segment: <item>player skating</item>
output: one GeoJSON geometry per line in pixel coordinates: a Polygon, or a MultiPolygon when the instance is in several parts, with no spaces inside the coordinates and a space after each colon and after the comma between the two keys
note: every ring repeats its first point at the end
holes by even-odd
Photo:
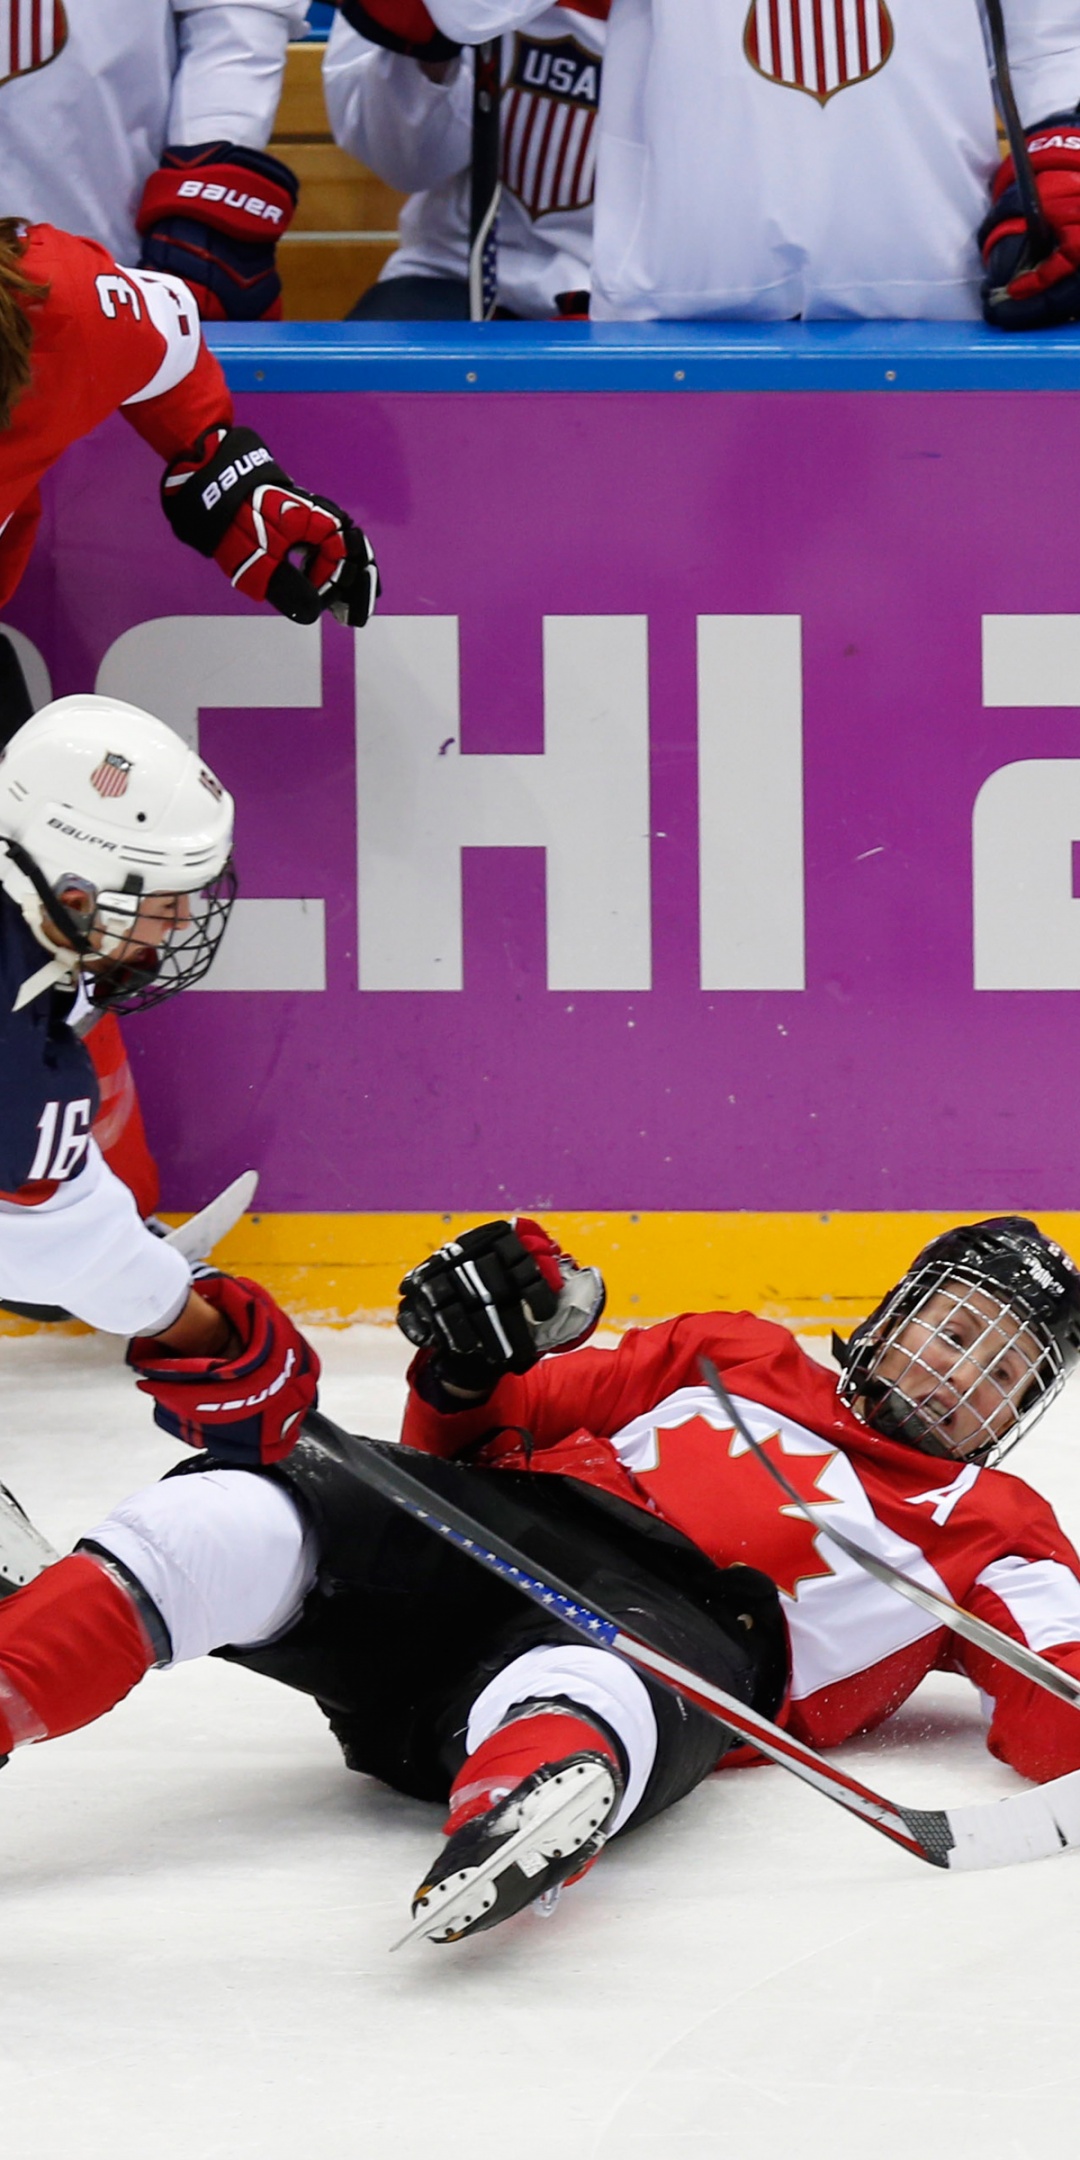
{"type": "Polygon", "coordinates": [[[22,726],[0,757],[0,1299],[59,1308],[120,1337],[151,1334],[197,1393],[230,1403],[231,1431],[222,1437],[241,1459],[261,1460],[289,1445],[289,1427],[314,1400],[318,1362],[271,1298],[257,1287],[213,1274],[196,1290],[187,1258],[141,1223],[131,1193],[105,1164],[91,1132],[97,1101],[96,1075],[77,1026],[81,1013],[139,1011],[177,993],[206,974],[224,932],[235,890],[232,799],[200,757],[155,717],[109,697],[62,698],[22,726]]]}
{"type": "MultiPolygon", "coordinates": [[[[710,1356],[751,1428],[829,1522],[1080,1680],[1080,1560],[1043,1499],[995,1466],[1055,1397],[1080,1352],[1080,1276],[1066,1255],[1024,1218],[1002,1218],[952,1231],[932,1243],[849,1343],[840,1379],[806,1356],[786,1330],[748,1315],[693,1314],[625,1336],[618,1348],[538,1359],[541,1350],[576,1347],[590,1331],[601,1305],[599,1279],[567,1262],[531,1223],[488,1225],[446,1248],[406,1279],[400,1321],[418,1345],[402,1437],[416,1450],[466,1461],[460,1489],[514,1503],[539,1573],[545,1564],[687,1665],[810,1744],[830,1746],[882,1722],[933,1669],[965,1672],[990,1702],[989,1748],[1033,1781],[1080,1768],[1080,1717],[1063,1704],[867,1576],[798,1517],[720,1411],[697,1366],[710,1356]]],[[[582,1870],[608,1836],[643,1822],[699,1782],[730,1748],[730,1734],[605,1649],[582,1642],[454,1548],[372,1495],[357,1468],[372,1446],[318,1422],[269,1473],[224,1470],[210,1458],[121,1504],[74,1553],[0,1606],[0,1748],[73,1730],[121,1698],[148,1667],[216,1650],[316,1697],[353,1766],[423,1798],[450,1798],[447,1840],[416,1897],[421,1920],[445,1940],[495,1923],[582,1870]],[[528,1867],[498,1854],[525,1827],[528,1867]],[[494,1863],[479,1897],[471,1871],[494,1863]]],[[[185,1416],[185,1393],[141,1344],[135,1354],[164,1421],[185,1416]]]]}
{"type": "MultiPolygon", "coordinates": [[[[1013,83],[1035,164],[1040,199],[1057,245],[1037,273],[1016,278],[1026,239],[1011,164],[1000,166],[993,93],[979,0],[909,0],[902,10],[878,0],[847,0],[843,9],[780,0],[618,0],[610,15],[599,129],[592,314],[619,319],[974,318],[980,311],[1005,328],[1037,328],[1080,318],[1080,19],[1055,0],[1003,0],[1013,83]]],[[[361,0],[369,36],[420,40],[429,29],[466,43],[529,25],[542,9],[539,0],[361,0]]]]}

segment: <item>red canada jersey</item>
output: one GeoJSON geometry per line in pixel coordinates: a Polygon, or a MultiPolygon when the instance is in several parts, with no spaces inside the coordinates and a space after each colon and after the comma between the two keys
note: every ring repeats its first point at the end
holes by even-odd
{"type": "Polygon", "coordinates": [[[203,343],[195,300],[180,279],[119,267],[103,247],[45,225],[31,226],[20,266],[29,279],[48,286],[48,297],[27,308],[33,325],[32,382],[15,407],[10,426],[0,434],[0,606],[15,590],[26,564],[40,512],[37,482],[64,449],[117,409],[162,456],[171,458],[190,446],[210,426],[232,421],[231,399],[220,366],[203,343]]]}
{"type": "Polygon", "coordinates": [[[934,1458],[874,1435],[840,1403],[834,1375],[807,1356],[787,1330],[747,1314],[689,1315],[626,1335],[617,1348],[548,1358],[523,1377],[507,1376],[485,1406],[441,1416],[411,1390],[401,1437],[411,1445],[446,1457],[492,1433],[474,1460],[483,1465],[574,1476],[658,1514],[721,1566],[749,1563],[778,1586],[790,1640],[792,1677],[782,1722],[815,1748],[832,1746],[890,1716],[933,1668],[965,1672],[982,1692],[989,1711],[988,1747],[1023,1774],[1040,1782],[1080,1768],[1080,1719],[1076,1712],[956,1635],[859,1567],[799,1515],[729,1423],[699,1374],[699,1355],[713,1359],[752,1433],[776,1458],[807,1501],[864,1547],[1080,1678],[1080,1560],[1045,1500],[1011,1473],[934,1458]]]}

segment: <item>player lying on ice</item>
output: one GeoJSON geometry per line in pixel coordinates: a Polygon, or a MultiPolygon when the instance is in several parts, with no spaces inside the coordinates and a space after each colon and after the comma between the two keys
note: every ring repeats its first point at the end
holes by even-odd
{"type": "Polygon", "coordinates": [[[95,1071],[80,1032],[80,1018],[101,1011],[137,1012],[173,996],[206,974],[224,933],[235,894],[232,798],[198,755],[152,715],[105,696],[61,698],[28,721],[0,754],[0,1300],[64,1310],[119,1336],[155,1335],[170,1354],[188,1359],[203,1388],[233,1396],[273,1385],[296,1418],[314,1401],[317,1359],[265,1291],[212,1275],[196,1290],[187,1258],[141,1222],[130,1190],[107,1166],[91,1133],[98,1095],[95,1071]]]}
{"type": "MultiPolygon", "coordinates": [[[[955,1228],[930,1244],[847,1345],[839,1379],[808,1357],[785,1329],[744,1314],[690,1314],[563,1359],[593,1329],[603,1288],[525,1219],[475,1229],[407,1276],[398,1320],[417,1346],[402,1437],[412,1449],[462,1458],[461,1494],[510,1496],[533,1530],[529,1553],[662,1649],[813,1744],[831,1746],[886,1719],[933,1668],[965,1672],[990,1700],[989,1748],[1031,1780],[1044,1781],[1080,1767],[1080,1718],[1063,1705],[868,1577],[799,1520],[700,1382],[699,1356],[711,1357],[749,1425],[822,1512],[864,1544],[1080,1678],[1080,1561],[1045,1501],[995,1465],[1054,1399],[1080,1352],[1080,1274],[1065,1254],[1022,1217],[955,1228]]],[[[118,1702],[148,1669],[215,1651],[316,1697],[353,1768],[450,1807],[445,1843],[413,1902],[436,1940],[490,1926],[581,1873],[609,1836],[644,1822],[695,1786],[735,1744],[723,1728],[607,1650],[588,1644],[365,1486],[355,1467],[377,1446],[313,1418],[288,1456],[268,1469],[231,1470],[215,1460],[224,1417],[144,1342],[132,1349],[159,1422],[208,1452],[115,1509],[74,1551],[0,1604],[0,1751],[78,1728],[118,1702]],[[524,1822],[546,1852],[497,1867],[478,1895],[469,1883],[524,1822]]]]}

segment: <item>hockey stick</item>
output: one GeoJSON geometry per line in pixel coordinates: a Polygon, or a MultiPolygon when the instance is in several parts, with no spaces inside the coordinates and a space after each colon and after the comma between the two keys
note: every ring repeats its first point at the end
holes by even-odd
{"type": "Polygon", "coordinates": [[[347,1437],[319,1412],[311,1412],[303,1428],[315,1437],[351,1438],[349,1461],[362,1482],[595,1645],[601,1644],[697,1706],[781,1766],[915,1856],[937,1867],[972,1870],[1049,1856],[1080,1845],[1080,1771],[1029,1791],[997,1801],[947,1809],[910,1809],[893,1802],[857,1780],[763,1716],[658,1649],[642,1635],[629,1633],[602,1605],[584,1603],[572,1587],[548,1569],[541,1577],[516,1543],[472,1510],[479,1498],[490,1516],[495,1498],[490,1482],[480,1485],[467,1469],[395,1445],[347,1437]]]}
{"type": "Polygon", "coordinates": [[[1080,1708],[1080,1683],[1030,1649],[872,1553],[816,1513],[752,1434],[710,1359],[703,1356],[697,1360],[704,1379],[731,1424],[815,1532],[828,1538],[866,1572],[926,1611],[947,1628],[970,1641],[1038,1685],[1074,1707],[1080,1708]]]}
{"type": "MultiPolygon", "coordinates": [[[[998,103],[1009,144],[1018,191],[1028,232],[1027,247],[1013,274],[1014,278],[1031,271],[1054,251],[1056,240],[1043,212],[1025,132],[1021,122],[1012,83],[1001,0],[979,0],[987,31],[998,103]]],[[[996,301],[1007,297],[1008,286],[993,290],[990,298],[996,301]]]]}
{"type": "Polygon", "coordinates": [[[190,1261],[204,1261],[250,1207],[258,1184],[259,1173],[253,1169],[242,1173],[200,1211],[178,1227],[166,1233],[164,1239],[190,1261]]]}
{"type": "Polygon", "coordinates": [[[493,38],[474,47],[474,90],[473,94],[469,274],[470,320],[483,323],[492,320],[497,302],[498,263],[497,258],[497,221],[501,190],[500,168],[501,150],[501,38],[493,38]]]}

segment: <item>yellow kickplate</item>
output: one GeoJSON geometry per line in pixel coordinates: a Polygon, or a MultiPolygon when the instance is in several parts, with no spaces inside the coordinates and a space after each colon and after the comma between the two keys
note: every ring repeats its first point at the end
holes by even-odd
{"type": "MultiPolygon", "coordinates": [[[[921,1213],[546,1213],[544,1224],[580,1261],[599,1265],[608,1283],[607,1321],[618,1327],[691,1309],[750,1309],[810,1333],[848,1327],[871,1308],[927,1239],[958,1221],[975,1220],[982,1211],[921,1213]]],[[[402,1274],[445,1241],[488,1216],[479,1210],[470,1213],[256,1214],[245,1217],[214,1254],[224,1268],[262,1280],[291,1312],[310,1321],[392,1320],[402,1274]]],[[[1080,1212],[1039,1215],[1040,1228],[1080,1256],[1080,1212]]],[[[28,1324],[0,1315],[0,1331],[23,1333],[28,1324]]]]}

